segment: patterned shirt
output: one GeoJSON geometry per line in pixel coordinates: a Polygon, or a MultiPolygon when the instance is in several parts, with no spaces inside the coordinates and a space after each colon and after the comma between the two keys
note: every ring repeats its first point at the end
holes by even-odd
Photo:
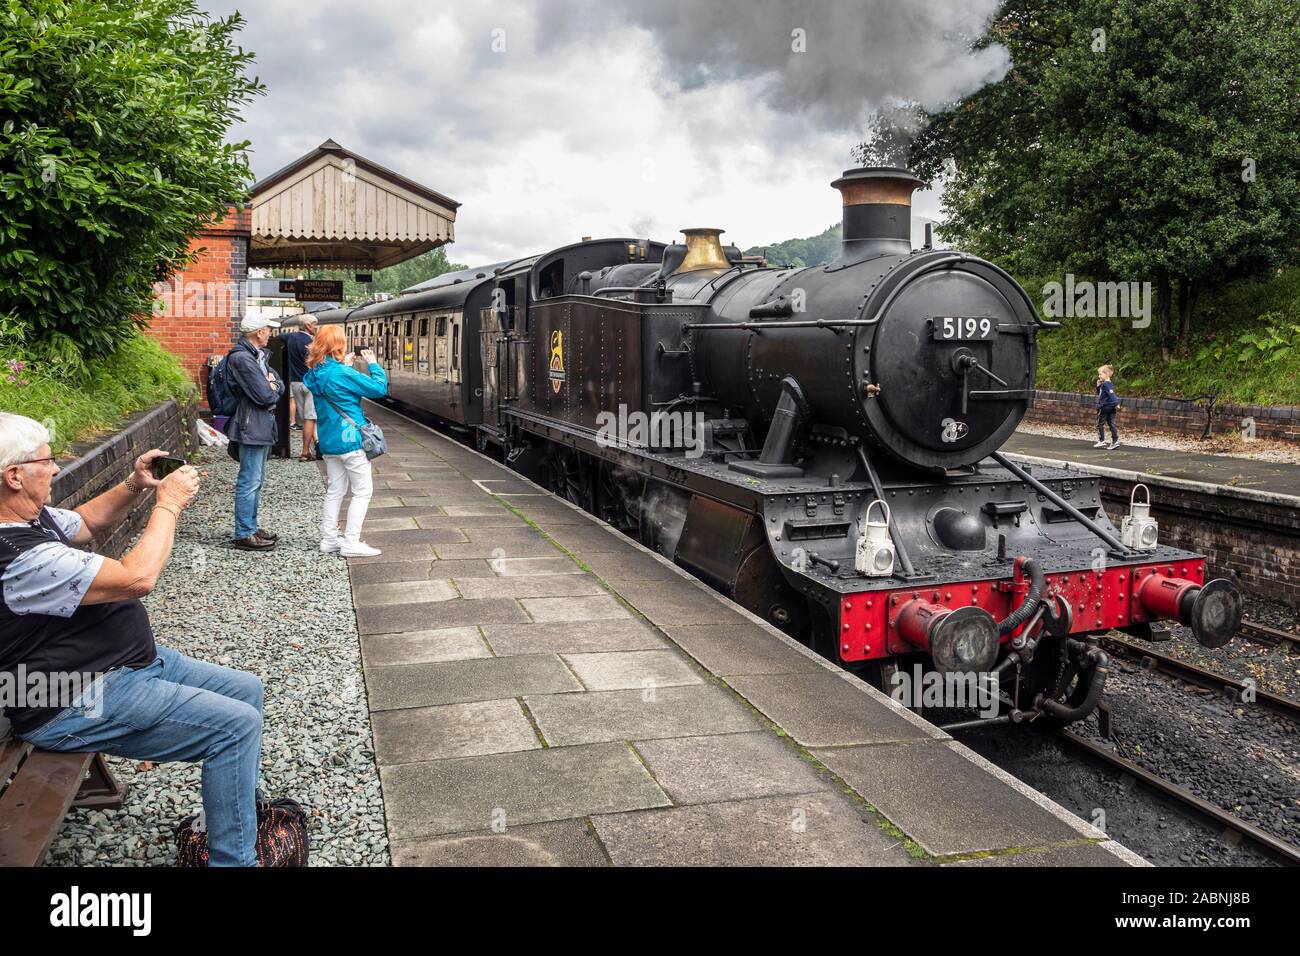
{"type": "MultiPolygon", "coordinates": [[[[16,615],[41,614],[67,618],[74,614],[103,564],[104,556],[83,551],[52,538],[49,542],[27,550],[12,561],[4,571],[0,592],[7,607],[16,615]]],[[[48,512],[65,535],[71,540],[79,533],[83,524],[81,516],[72,511],[47,507],[48,512]]],[[[0,523],[0,527],[22,527],[22,523],[0,523]]]]}

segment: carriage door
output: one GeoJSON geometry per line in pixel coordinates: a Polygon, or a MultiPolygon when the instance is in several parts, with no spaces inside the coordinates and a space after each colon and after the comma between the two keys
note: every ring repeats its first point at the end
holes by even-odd
{"type": "Polygon", "coordinates": [[[505,350],[503,330],[501,326],[502,314],[492,306],[480,310],[480,341],[482,381],[483,413],[485,424],[496,426],[500,425],[499,402],[499,382],[503,380],[505,368],[505,350]]]}

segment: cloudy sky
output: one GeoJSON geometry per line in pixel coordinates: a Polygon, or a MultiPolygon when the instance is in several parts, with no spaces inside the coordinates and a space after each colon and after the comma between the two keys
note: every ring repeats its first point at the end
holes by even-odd
{"type": "MultiPolygon", "coordinates": [[[[1008,65],[1000,47],[972,54],[969,47],[997,0],[548,0],[365,0],[200,0],[210,13],[225,16],[238,9],[247,21],[241,43],[258,55],[255,71],[269,90],[251,106],[231,138],[252,140],[254,175],[265,176],[328,138],[462,202],[451,259],[475,265],[565,244],[586,235],[635,235],[670,241],[681,227],[718,226],[740,247],[815,235],[839,218],[839,198],[827,184],[845,168],[871,108],[906,98],[935,106],[1002,76],[1008,65]]],[[[937,217],[937,197],[932,193],[917,196],[916,214],[937,217]]]]}

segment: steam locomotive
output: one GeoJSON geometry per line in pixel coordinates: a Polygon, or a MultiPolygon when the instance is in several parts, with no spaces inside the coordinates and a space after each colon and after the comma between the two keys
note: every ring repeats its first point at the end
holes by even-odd
{"type": "Polygon", "coordinates": [[[998,453],[1034,399],[1037,336],[1051,328],[1008,272],[977,257],[910,243],[910,197],[921,182],[904,169],[852,169],[832,184],[843,196],[842,248],[835,261],[807,268],[771,268],[722,243],[718,229],[687,229],[680,245],[630,238],[586,241],[524,259],[442,276],[415,293],[383,303],[318,315],[322,322],[344,322],[349,344],[372,347],[389,371],[391,401],[433,416],[527,476],[621,529],[830,659],[885,688],[897,670],[921,662],[943,673],[996,675],[1005,720],[1057,725],[1084,718],[1100,700],[1108,667],[1097,637],[1112,627],[1150,639],[1152,623],[1172,620],[1187,624],[1202,644],[1217,648],[1232,638],[1242,617],[1241,595],[1229,581],[1205,579],[1204,557],[1162,545],[1147,503],[1135,501],[1118,529],[1103,510],[1098,477],[1020,465],[998,453]]]}

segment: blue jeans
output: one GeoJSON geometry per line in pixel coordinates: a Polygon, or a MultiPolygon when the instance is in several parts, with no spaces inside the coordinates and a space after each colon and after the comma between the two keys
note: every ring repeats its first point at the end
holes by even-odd
{"type": "Polygon", "coordinates": [[[264,484],[266,464],[271,446],[240,444],[240,466],[235,488],[235,540],[251,537],[258,528],[258,508],[261,490],[264,484]]]}
{"type": "Polygon", "coordinates": [[[138,670],[114,669],[100,678],[99,688],[89,688],[83,696],[99,706],[70,706],[26,737],[27,741],[48,751],[99,752],[135,760],[202,762],[202,799],[208,835],[209,866],[256,866],[256,788],[259,770],[263,698],[263,686],[255,675],[192,659],[170,648],[158,646],[155,662],[138,670]],[[100,712],[98,717],[83,713],[86,709],[100,712]]]}

